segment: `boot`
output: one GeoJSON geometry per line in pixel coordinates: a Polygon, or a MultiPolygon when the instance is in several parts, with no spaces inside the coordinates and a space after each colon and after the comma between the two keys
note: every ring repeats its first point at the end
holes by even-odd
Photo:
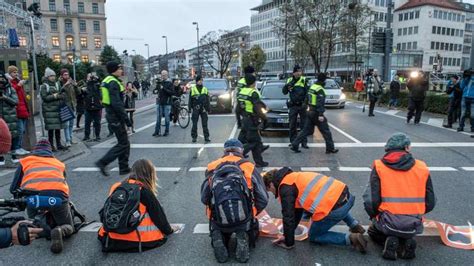
{"type": "Polygon", "coordinates": [[[358,251],[364,254],[366,253],[367,246],[367,242],[364,238],[362,234],[358,233],[351,233],[349,236],[350,241],[352,246],[358,251]]]}
{"type": "Polygon", "coordinates": [[[396,260],[397,258],[397,252],[399,245],[399,241],[397,237],[389,236],[386,240],[382,255],[384,259],[391,260],[396,260]]]}
{"type": "Polygon", "coordinates": [[[74,231],[74,228],[70,225],[66,224],[68,225],[63,225],[55,227],[51,232],[51,241],[52,241],[50,249],[53,253],[57,254],[62,252],[63,248],[63,238],[72,235],[74,231]]]}
{"type": "Polygon", "coordinates": [[[408,260],[413,259],[416,257],[415,252],[417,245],[416,241],[413,239],[407,239],[404,244],[401,250],[402,251],[398,253],[398,256],[399,258],[408,260]]]}
{"type": "Polygon", "coordinates": [[[236,235],[237,243],[235,255],[236,260],[241,263],[247,263],[249,259],[250,255],[249,245],[248,236],[246,232],[237,232],[236,235]]]}
{"type": "Polygon", "coordinates": [[[223,237],[221,232],[217,230],[214,230],[211,234],[211,238],[212,242],[211,243],[214,250],[214,253],[215,257],[219,263],[223,263],[227,262],[228,258],[229,258],[228,251],[224,243],[223,237]]]}

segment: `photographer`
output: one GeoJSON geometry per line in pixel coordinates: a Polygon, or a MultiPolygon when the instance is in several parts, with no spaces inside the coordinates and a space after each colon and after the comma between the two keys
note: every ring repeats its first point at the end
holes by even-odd
{"type": "Polygon", "coordinates": [[[377,73],[377,71],[373,69],[369,69],[367,73],[366,80],[366,85],[367,93],[369,100],[369,112],[368,116],[371,117],[375,117],[374,113],[375,105],[382,91],[381,83],[382,83],[380,78],[377,73]]]}
{"type": "MultiPolygon", "coordinates": [[[[26,223],[28,224],[32,224],[32,222],[30,221],[24,220],[26,221],[20,221],[15,224],[12,228],[0,228],[0,249],[9,247],[12,245],[16,245],[20,244],[19,240],[18,231],[20,224],[26,223]]],[[[37,238],[38,238],[38,234],[42,232],[43,230],[44,229],[38,228],[28,227],[29,235],[29,240],[31,241],[37,238]]]]}
{"type": "Polygon", "coordinates": [[[407,83],[407,87],[409,91],[409,99],[407,119],[407,123],[409,124],[414,115],[414,122],[416,126],[420,123],[421,117],[424,107],[424,101],[426,96],[426,92],[428,89],[429,84],[427,79],[424,76],[423,72],[418,72],[416,71],[411,73],[407,83]]]}
{"type": "Polygon", "coordinates": [[[463,92],[462,97],[461,110],[461,117],[459,125],[458,132],[464,131],[465,121],[468,113],[470,113],[470,118],[471,132],[474,132],[474,79],[473,70],[472,69],[464,71],[463,75],[463,79],[461,82],[461,88],[463,92]]]}
{"type": "Polygon", "coordinates": [[[168,73],[165,69],[161,73],[162,82],[157,84],[158,95],[157,102],[157,118],[155,130],[153,136],[157,137],[161,135],[161,118],[165,116],[165,131],[163,136],[169,136],[170,117],[172,101],[172,96],[175,94],[173,84],[168,77],[168,73]]]}
{"type": "Polygon", "coordinates": [[[103,108],[101,101],[100,83],[99,79],[95,73],[90,73],[87,77],[87,85],[85,94],[84,98],[85,118],[84,133],[84,137],[83,141],[87,141],[90,140],[90,134],[91,124],[93,123],[94,130],[95,136],[95,141],[100,141],[101,123],[102,108],[103,108]]]}

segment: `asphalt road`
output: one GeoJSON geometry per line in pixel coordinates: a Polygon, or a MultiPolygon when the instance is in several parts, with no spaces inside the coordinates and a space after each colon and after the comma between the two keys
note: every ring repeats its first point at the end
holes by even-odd
{"type": "MultiPolygon", "coordinates": [[[[403,119],[404,113],[379,109],[374,118],[367,117],[367,113],[362,113],[359,104],[349,104],[344,110],[328,110],[326,114],[332,126],[332,134],[340,152],[334,155],[326,155],[322,137],[317,131],[309,141],[311,148],[296,155],[287,148],[288,136],[283,133],[266,133],[263,140],[272,147],[263,155],[272,167],[289,166],[296,170],[318,170],[340,179],[350,187],[350,191],[356,196],[356,203],[352,211],[353,216],[366,226],[370,222],[363,208],[362,197],[370,172],[370,167],[373,160],[381,157],[384,153],[383,146],[388,137],[395,132],[405,132],[411,137],[413,144],[413,153],[416,158],[424,160],[432,169],[432,177],[437,199],[437,207],[426,217],[455,225],[467,225],[468,221],[474,221],[473,179],[474,175],[474,141],[468,134],[461,134],[440,127],[439,118],[434,116],[424,117],[421,126],[407,125],[403,119]]],[[[221,156],[224,141],[230,137],[238,135],[234,116],[230,114],[212,114],[209,121],[212,143],[205,146],[201,130],[197,145],[191,143],[190,128],[171,127],[171,136],[156,138],[151,136],[154,130],[155,110],[151,109],[140,114],[135,119],[137,132],[130,137],[132,145],[130,160],[134,161],[140,158],[150,159],[156,165],[159,178],[159,198],[171,223],[185,224],[184,232],[169,237],[167,244],[159,248],[140,254],[103,254],[93,228],[80,232],[67,241],[64,253],[55,256],[49,252],[49,244],[44,240],[38,240],[28,247],[14,247],[0,251],[0,265],[54,264],[95,265],[155,264],[160,265],[205,265],[216,264],[208,235],[199,229],[206,221],[204,207],[200,202],[200,186],[204,178],[203,169],[211,161],[221,156]]],[[[270,239],[260,238],[256,249],[252,251],[250,264],[259,265],[340,265],[344,264],[363,265],[395,264],[383,260],[380,255],[381,249],[369,242],[369,254],[362,255],[347,247],[324,246],[311,244],[307,241],[298,243],[295,249],[288,251],[273,247],[270,239]]],[[[100,158],[115,141],[111,139],[99,143],[88,143],[91,152],[68,162],[68,182],[71,188],[72,199],[89,220],[98,220],[98,212],[104,202],[110,186],[122,178],[114,171],[111,177],[102,177],[94,167],[94,162],[100,158]]],[[[472,265],[474,258],[472,251],[454,249],[443,245],[438,237],[428,237],[420,236],[418,242],[417,258],[410,264],[427,265],[472,265]]],[[[274,217],[282,217],[278,202],[272,198],[267,210],[274,217]]],[[[0,197],[9,197],[8,186],[2,186],[0,190],[0,197]]],[[[1,180],[11,176],[0,176],[1,180]]],[[[398,260],[396,264],[407,263],[398,260]]]]}

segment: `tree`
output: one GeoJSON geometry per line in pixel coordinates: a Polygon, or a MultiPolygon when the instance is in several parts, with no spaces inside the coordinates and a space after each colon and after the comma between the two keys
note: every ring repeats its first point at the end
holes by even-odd
{"type": "Polygon", "coordinates": [[[227,31],[220,30],[218,31],[212,31],[203,36],[200,41],[202,49],[202,52],[204,59],[211,68],[218,72],[220,78],[222,78],[227,71],[229,67],[233,55],[237,50],[233,38],[223,38],[221,37],[229,32],[227,31]]]}
{"type": "Polygon", "coordinates": [[[146,60],[143,56],[139,55],[136,55],[132,56],[132,66],[135,70],[139,72],[143,72],[144,66],[146,60]]]}
{"type": "Polygon", "coordinates": [[[259,73],[263,68],[266,62],[266,55],[265,53],[259,45],[254,45],[251,49],[243,53],[242,58],[242,67],[251,66],[255,68],[256,73],[259,73]]]}
{"type": "Polygon", "coordinates": [[[297,64],[304,69],[306,68],[311,60],[310,53],[310,51],[308,47],[305,42],[299,39],[296,39],[294,43],[292,47],[293,48],[290,48],[291,53],[295,62],[295,64],[297,64]]]}
{"type": "Polygon", "coordinates": [[[106,62],[113,61],[122,62],[119,56],[117,51],[111,46],[109,45],[105,45],[100,55],[100,63],[105,66],[108,63],[106,62]]]}

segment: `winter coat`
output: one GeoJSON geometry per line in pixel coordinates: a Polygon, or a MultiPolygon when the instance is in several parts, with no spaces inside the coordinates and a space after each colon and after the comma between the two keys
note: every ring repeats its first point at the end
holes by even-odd
{"type": "Polygon", "coordinates": [[[87,81],[87,89],[84,95],[84,106],[85,110],[90,111],[97,111],[102,109],[103,107],[101,101],[102,95],[101,97],[100,82],[91,80],[93,81],[87,81]]]}
{"type": "Polygon", "coordinates": [[[449,98],[453,98],[458,101],[461,101],[463,92],[460,86],[461,85],[460,82],[458,82],[454,84],[450,81],[449,80],[446,92],[449,96],[449,98]]]}
{"type": "Polygon", "coordinates": [[[426,97],[426,93],[428,89],[429,84],[427,79],[421,77],[417,79],[410,79],[407,84],[407,85],[409,92],[409,98],[414,99],[412,100],[422,101],[426,97]]]}
{"type": "Polygon", "coordinates": [[[390,85],[390,98],[394,99],[399,98],[401,86],[400,82],[397,80],[393,80],[390,85]]]}
{"type": "Polygon", "coordinates": [[[18,136],[17,123],[18,117],[17,119],[17,114],[16,107],[18,103],[18,98],[15,90],[8,85],[5,89],[0,89],[0,92],[2,92],[3,96],[0,100],[0,116],[4,119],[7,124],[11,134],[12,138],[16,137],[18,136]]]}
{"type": "Polygon", "coordinates": [[[66,82],[58,81],[58,88],[59,86],[61,92],[64,92],[65,97],[64,99],[64,103],[68,106],[74,111],[76,111],[77,104],[77,100],[76,96],[81,93],[81,90],[76,86],[72,84],[71,83],[66,85],[66,82]]]}
{"type": "Polygon", "coordinates": [[[40,93],[42,101],[42,113],[45,125],[45,130],[64,129],[66,124],[61,123],[59,110],[62,102],[65,98],[64,92],[60,93],[59,83],[54,83],[47,80],[40,88],[40,93]],[[54,94],[57,94],[57,97],[54,97],[54,94]]]}
{"type": "Polygon", "coordinates": [[[474,98],[474,75],[469,78],[466,78],[462,80],[461,87],[463,90],[463,98],[474,98]]]}
{"type": "Polygon", "coordinates": [[[12,79],[10,82],[12,87],[14,88],[17,94],[18,98],[18,104],[16,109],[17,111],[17,117],[20,119],[28,119],[29,115],[28,105],[25,92],[23,86],[19,84],[20,80],[18,79],[12,79]]]}
{"type": "Polygon", "coordinates": [[[82,87],[84,88],[80,88],[80,93],[76,95],[76,104],[77,102],[76,108],[76,112],[79,114],[83,114],[85,110],[84,101],[85,101],[86,91],[86,87],[82,87]]]}
{"type": "Polygon", "coordinates": [[[129,112],[131,111],[135,111],[135,101],[138,96],[138,92],[136,91],[132,91],[128,92],[126,91],[124,95],[124,104],[125,110],[129,112]]]}
{"type": "Polygon", "coordinates": [[[157,102],[161,105],[171,105],[172,103],[172,97],[174,94],[174,87],[172,82],[168,80],[164,81],[163,81],[161,85],[161,89],[159,91],[159,97],[158,95],[159,101],[157,102]]]}

